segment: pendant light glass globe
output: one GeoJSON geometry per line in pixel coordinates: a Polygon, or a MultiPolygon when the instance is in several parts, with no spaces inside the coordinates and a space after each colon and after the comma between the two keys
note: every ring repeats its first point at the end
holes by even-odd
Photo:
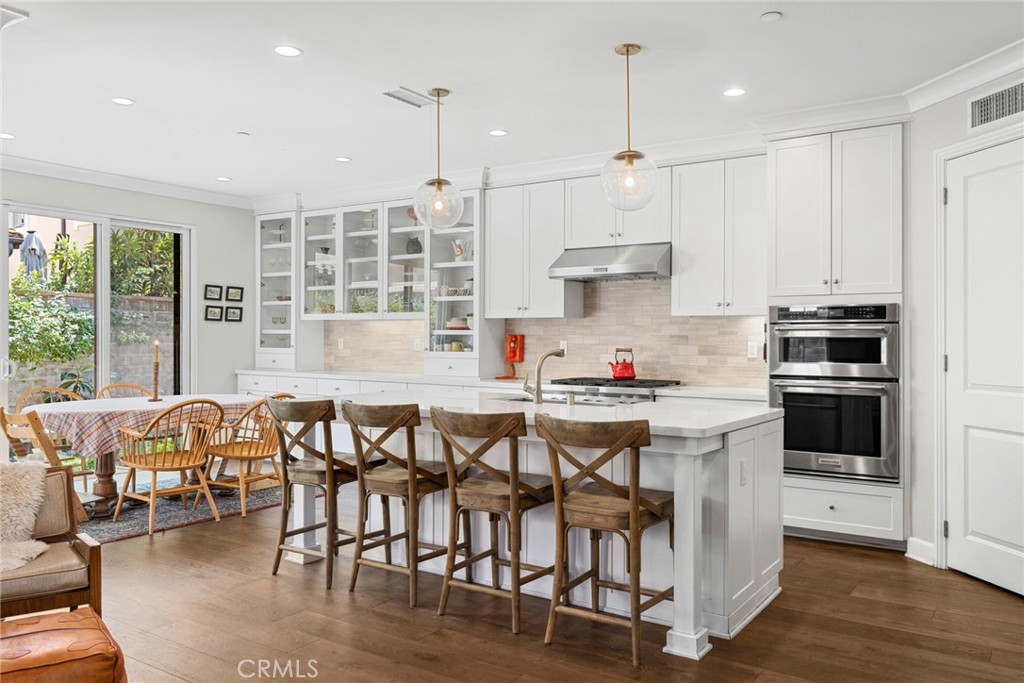
{"type": "Polygon", "coordinates": [[[650,203],[658,189],[659,179],[657,167],[644,153],[633,150],[618,153],[608,160],[603,168],[601,176],[602,188],[608,200],[615,208],[626,211],[638,210],[650,203]]]}
{"type": "Polygon", "coordinates": [[[427,181],[420,186],[415,193],[413,206],[415,214],[420,222],[434,229],[447,229],[455,226],[461,218],[464,208],[464,201],[460,190],[451,182],[442,178],[436,178],[427,181]]]}

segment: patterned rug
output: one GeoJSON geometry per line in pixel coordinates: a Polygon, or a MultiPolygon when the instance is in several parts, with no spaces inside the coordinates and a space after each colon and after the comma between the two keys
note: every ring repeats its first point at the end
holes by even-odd
{"type": "MultiPolygon", "coordinates": [[[[102,544],[148,534],[149,504],[130,505],[126,502],[116,523],[112,518],[96,518],[79,524],[78,529],[102,544]]],[[[188,509],[182,510],[180,497],[176,496],[157,499],[154,529],[154,533],[214,520],[212,512],[204,499],[196,510],[192,510],[193,495],[190,493],[188,509]]],[[[248,513],[280,505],[280,487],[274,486],[249,493],[246,509],[248,513]]],[[[240,515],[240,497],[237,491],[230,496],[220,495],[214,490],[214,500],[221,518],[240,515]]],[[[138,492],[148,491],[148,485],[138,485],[138,492]]]]}

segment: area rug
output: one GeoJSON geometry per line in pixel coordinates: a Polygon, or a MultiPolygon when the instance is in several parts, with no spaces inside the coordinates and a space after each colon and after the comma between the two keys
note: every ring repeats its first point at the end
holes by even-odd
{"type": "MultiPolygon", "coordinates": [[[[97,518],[78,524],[79,531],[87,534],[100,543],[108,543],[148,534],[149,504],[130,505],[126,502],[116,523],[112,518],[97,518]]],[[[157,499],[154,533],[196,524],[213,521],[213,514],[204,498],[196,510],[192,510],[193,494],[189,498],[188,509],[183,511],[180,498],[176,496],[157,499]]],[[[280,505],[280,487],[274,487],[250,492],[247,501],[247,514],[260,510],[280,505]]],[[[239,493],[235,492],[231,496],[218,495],[215,491],[214,500],[221,518],[236,516],[241,514],[239,493]]],[[[147,491],[149,486],[139,485],[138,492],[147,491]]]]}

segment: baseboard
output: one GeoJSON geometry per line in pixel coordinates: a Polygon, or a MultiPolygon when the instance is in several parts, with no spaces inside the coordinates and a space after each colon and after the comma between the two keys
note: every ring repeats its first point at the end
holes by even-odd
{"type": "Polygon", "coordinates": [[[910,537],[907,541],[906,557],[932,566],[936,566],[936,549],[935,544],[915,537],[910,537]]]}

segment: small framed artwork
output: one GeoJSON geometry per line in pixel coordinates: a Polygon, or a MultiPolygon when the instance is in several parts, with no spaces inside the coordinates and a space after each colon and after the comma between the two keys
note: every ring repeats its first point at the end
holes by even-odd
{"type": "Polygon", "coordinates": [[[229,306],[225,308],[225,320],[228,322],[242,322],[242,307],[233,307],[229,306]]]}
{"type": "Polygon", "coordinates": [[[240,302],[243,300],[243,294],[244,288],[242,287],[226,286],[225,301],[240,302]]]}
{"type": "Polygon", "coordinates": [[[218,301],[222,300],[223,292],[223,287],[219,285],[208,285],[210,284],[204,286],[204,300],[209,300],[218,301]]]}
{"type": "Polygon", "coordinates": [[[218,306],[207,305],[205,309],[205,314],[204,319],[207,321],[219,321],[223,320],[224,312],[224,307],[218,306]]]}

